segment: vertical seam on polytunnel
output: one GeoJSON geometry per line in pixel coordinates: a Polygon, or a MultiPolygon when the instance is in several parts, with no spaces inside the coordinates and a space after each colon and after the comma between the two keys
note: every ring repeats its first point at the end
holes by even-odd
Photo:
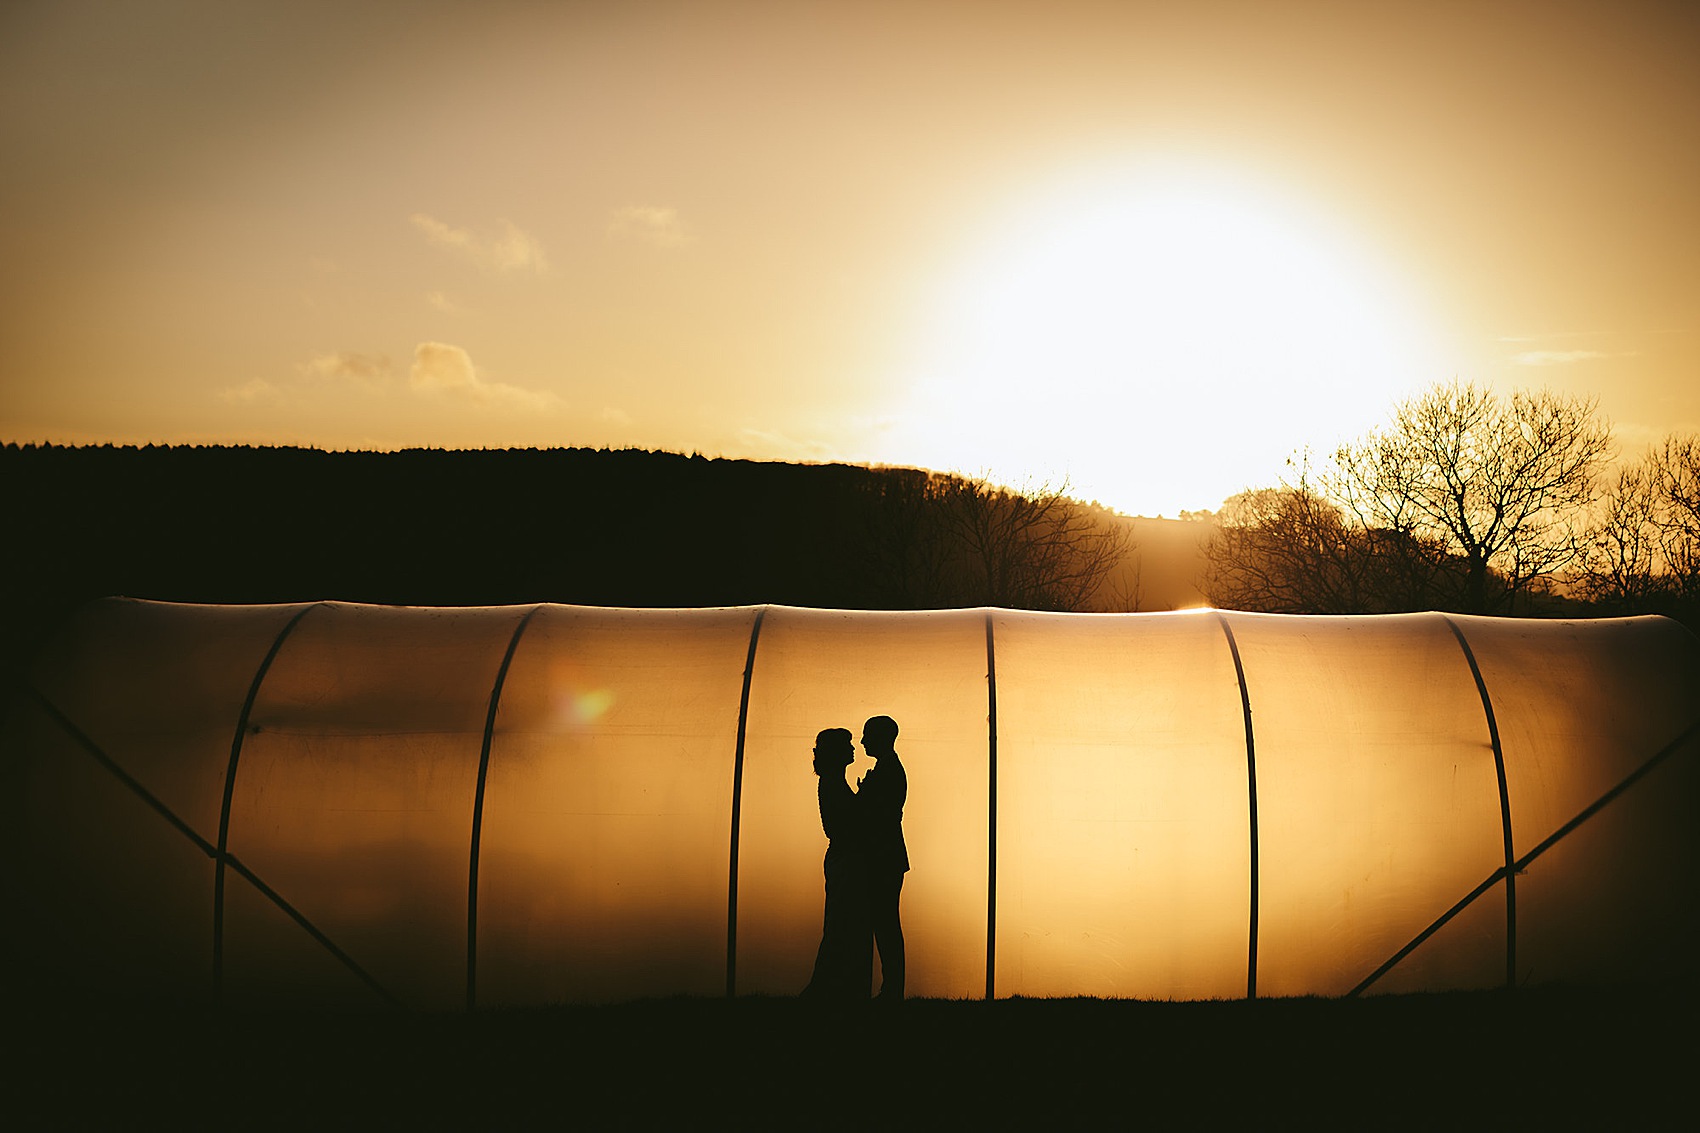
{"type": "Polygon", "coordinates": [[[521,637],[530,621],[543,608],[540,604],[534,606],[520,621],[513,632],[493,683],[483,734],[475,791],[471,833],[468,888],[466,1006],[469,1011],[476,1006],[476,969],[477,911],[482,820],[489,763],[493,739],[493,731],[506,678],[521,637]]]}
{"type": "Polygon", "coordinates": [[[1515,987],[1516,953],[1516,918],[1515,877],[1517,872],[1507,778],[1500,735],[1489,691],[1473,651],[1461,629],[1450,616],[1440,613],[1441,617],[1456,638],[1466,659],[1483,707],[1495,764],[1501,814],[1506,900],[1506,987],[1515,987]]]}
{"type": "Polygon", "coordinates": [[[988,714],[988,888],[987,914],[985,998],[988,1002],[995,998],[995,947],[996,943],[998,800],[997,786],[998,744],[996,681],[994,638],[994,611],[988,611],[986,617],[986,647],[988,714]]]}
{"type": "Polygon", "coordinates": [[[1255,999],[1259,935],[1260,903],[1260,857],[1257,784],[1253,720],[1246,677],[1236,639],[1224,613],[1217,610],[1217,618],[1227,640],[1235,670],[1242,707],[1246,747],[1248,794],[1249,891],[1247,978],[1247,999],[1255,999]]]}
{"type": "Polygon", "coordinates": [[[306,615],[325,603],[317,602],[302,607],[282,628],[256,670],[239,714],[231,747],[222,797],[218,838],[216,843],[213,906],[213,976],[215,1004],[222,1005],[223,983],[224,900],[227,868],[229,827],[237,772],[251,714],[266,675],[286,640],[306,615]]]}
{"type": "Polygon", "coordinates": [[[743,675],[736,740],[732,794],[728,896],[726,967],[726,996],[730,998],[736,995],[736,952],[741,801],[741,784],[744,761],[749,701],[758,640],[768,606],[764,605],[758,609],[752,627],[743,675]]]}

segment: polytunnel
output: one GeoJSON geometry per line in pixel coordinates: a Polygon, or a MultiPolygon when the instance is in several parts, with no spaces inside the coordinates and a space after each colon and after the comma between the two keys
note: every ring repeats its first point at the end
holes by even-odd
{"type": "Polygon", "coordinates": [[[1051,614],[992,609],[889,613],[792,608],[622,609],[567,606],[411,608],[335,603],[222,607],[107,598],[83,608],[44,649],[13,699],[4,730],[11,928],[31,976],[77,992],[255,1005],[396,1004],[418,1008],[612,1001],[667,995],[794,995],[807,981],[821,925],[823,847],[809,753],[816,731],[890,714],[911,784],[904,826],[913,865],[902,894],[910,995],[940,997],[1077,996],[1198,999],[1481,988],[1553,982],[1691,983],[1700,880],[1695,818],[1700,780],[1700,641],[1666,618],[1536,621],[1437,614],[1309,617],[1207,611],[1117,615],[1051,614]]]}

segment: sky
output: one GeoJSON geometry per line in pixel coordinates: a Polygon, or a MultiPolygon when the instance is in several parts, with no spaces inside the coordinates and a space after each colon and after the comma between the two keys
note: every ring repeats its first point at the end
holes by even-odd
{"type": "Polygon", "coordinates": [[[0,442],[297,444],[324,448],[630,446],[762,459],[891,463],[961,471],[1015,484],[1055,484],[1133,515],[1213,508],[1238,489],[1275,483],[1296,451],[1322,451],[1386,419],[1398,398],[1452,378],[1596,398],[1626,454],[1670,432],[1700,430],[1700,5],[1690,3],[1214,2],[701,0],[617,3],[10,0],[0,11],[0,442]]]}

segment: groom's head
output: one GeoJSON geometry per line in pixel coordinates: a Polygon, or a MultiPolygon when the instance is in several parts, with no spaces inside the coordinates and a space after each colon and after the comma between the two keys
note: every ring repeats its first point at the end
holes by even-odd
{"type": "Polygon", "coordinates": [[[897,724],[890,716],[874,716],[867,720],[862,731],[861,743],[866,754],[871,758],[877,759],[894,752],[894,746],[899,730],[897,724]]]}

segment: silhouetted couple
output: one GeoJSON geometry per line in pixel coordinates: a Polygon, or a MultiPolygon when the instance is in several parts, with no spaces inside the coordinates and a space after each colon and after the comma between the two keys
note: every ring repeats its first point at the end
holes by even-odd
{"type": "Polygon", "coordinates": [[[823,933],[811,979],[803,995],[823,999],[867,999],[871,992],[873,947],[878,947],[883,977],[879,1000],[900,1001],[904,993],[905,961],[899,907],[904,874],[910,869],[901,824],[907,793],[907,774],[894,748],[899,726],[888,716],[875,716],[865,723],[861,739],[865,754],[876,762],[852,791],[844,772],[855,756],[850,731],[839,727],[820,731],[813,751],[821,821],[829,842],[824,861],[826,897],[823,933]]]}

